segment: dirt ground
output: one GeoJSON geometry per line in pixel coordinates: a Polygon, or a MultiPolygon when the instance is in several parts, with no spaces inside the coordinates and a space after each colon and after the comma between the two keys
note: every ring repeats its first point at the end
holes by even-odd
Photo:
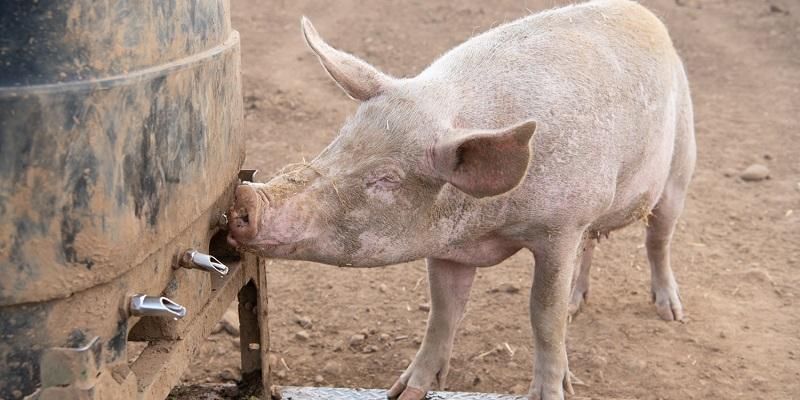
{"type": "MultiPolygon", "coordinates": [[[[665,21],[688,68],[695,106],[699,161],[689,198],[673,247],[673,264],[688,317],[685,323],[662,323],[650,302],[649,277],[641,224],[613,233],[596,251],[589,304],[569,327],[568,350],[571,369],[583,383],[576,386],[576,398],[614,399],[800,399],[800,14],[800,2],[793,0],[644,0],[665,21]],[[752,163],[762,163],[770,169],[770,179],[744,183],[739,174],[752,163]]],[[[440,54],[474,34],[506,21],[566,2],[548,0],[442,1],[279,1],[236,0],[232,2],[233,24],[241,33],[248,150],[246,166],[261,169],[263,179],[284,164],[313,158],[332,138],[355,106],[329,79],[301,39],[299,17],[307,14],[329,43],[363,57],[396,77],[415,75],[440,54]]],[[[386,388],[393,383],[415,354],[424,331],[426,313],[420,305],[428,302],[425,265],[419,262],[378,269],[341,269],[306,262],[269,261],[271,329],[275,384],[284,385],[386,388]],[[366,342],[350,347],[351,335],[366,332],[366,342]]],[[[531,335],[527,305],[532,276],[532,256],[522,252],[498,266],[480,271],[456,342],[448,384],[450,390],[515,393],[526,393],[532,372],[531,335]]],[[[238,339],[224,331],[212,336],[183,380],[188,383],[229,381],[238,377],[238,339]]]]}

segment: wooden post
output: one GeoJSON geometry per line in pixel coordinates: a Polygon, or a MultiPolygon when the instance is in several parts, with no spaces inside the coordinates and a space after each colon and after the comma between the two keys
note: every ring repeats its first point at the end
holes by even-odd
{"type": "Polygon", "coordinates": [[[260,380],[260,384],[263,388],[264,398],[269,399],[271,386],[269,355],[268,308],[268,298],[266,270],[262,259],[249,254],[244,256],[244,267],[249,280],[240,291],[238,295],[239,303],[238,309],[240,324],[240,347],[242,363],[242,374],[243,380],[251,381],[256,379],[260,380]]]}
{"type": "Polygon", "coordinates": [[[271,390],[271,381],[269,357],[269,350],[270,346],[268,316],[268,293],[266,265],[261,258],[256,258],[255,263],[257,270],[258,305],[257,309],[258,313],[257,317],[260,331],[260,341],[261,345],[260,350],[262,384],[264,389],[264,398],[269,398],[271,390]]]}
{"type": "Polygon", "coordinates": [[[260,352],[252,350],[254,346],[260,346],[260,336],[257,312],[258,291],[254,282],[250,281],[238,292],[238,307],[240,326],[240,346],[242,365],[242,377],[247,376],[256,371],[261,369],[261,361],[260,352]]]}

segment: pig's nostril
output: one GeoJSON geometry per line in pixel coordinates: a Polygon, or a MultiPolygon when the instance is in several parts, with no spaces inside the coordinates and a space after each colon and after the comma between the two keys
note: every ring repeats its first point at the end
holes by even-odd
{"type": "Polygon", "coordinates": [[[246,208],[240,208],[236,216],[237,219],[246,224],[249,223],[249,216],[248,212],[246,208]]]}
{"type": "Polygon", "coordinates": [[[238,229],[243,229],[248,227],[249,225],[247,218],[246,217],[244,218],[236,218],[235,221],[235,227],[238,229]]]}

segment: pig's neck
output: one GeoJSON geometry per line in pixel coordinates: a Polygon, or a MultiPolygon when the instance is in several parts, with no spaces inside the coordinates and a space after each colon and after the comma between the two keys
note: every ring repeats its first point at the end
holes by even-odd
{"type": "Polygon", "coordinates": [[[434,256],[442,254],[449,254],[453,249],[480,243],[489,240],[503,239],[505,230],[509,227],[509,221],[513,220],[513,198],[507,195],[503,195],[490,198],[479,199],[469,196],[449,185],[444,185],[429,215],[430,235],[424,235],[419,239],[437,244],[434,256]]]}

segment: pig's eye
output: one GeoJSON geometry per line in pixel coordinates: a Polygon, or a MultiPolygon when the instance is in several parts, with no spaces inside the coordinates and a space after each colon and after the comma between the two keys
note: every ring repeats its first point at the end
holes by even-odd
{"type": "Polygon", "coordinates": [[[374,176],[373,178],[368,180],[367,185],[368,188],[372,188],[384,190],[391,190],[396,188],[400,185],[401,179],[397,174],[390,173],[386,174],[382,174],[374,176]]]}

